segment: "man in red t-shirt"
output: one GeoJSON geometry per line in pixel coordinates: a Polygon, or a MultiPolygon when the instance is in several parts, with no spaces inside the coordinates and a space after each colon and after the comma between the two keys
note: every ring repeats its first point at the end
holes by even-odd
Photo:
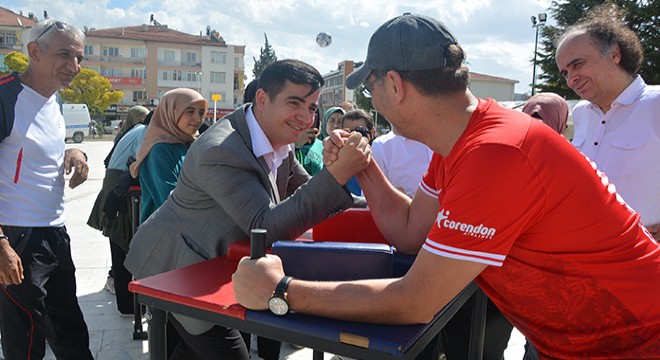
{"type": "MultiPolygon", "coordinates": [[[[429,322],[440,309],[474,279],[511,322],[537,347],[542,358],[660,358],[660,304],[656,296],[660,287],[660,247],[640,223],[639,216],[626,205],[605,176],[563,138],[544,125],[519,112],[505,109],[493,101],[477,99],[467,90],[468,70],[462,63],[465,55],[447,29],[437,20],[424,16],[405,14],[382,25],[371,38],[366,62],[346,79],[349,89],[362,84],[372,95],[373,105],[405,136],[427,144],[436,153],[412,201],[390,185],[374,161],[357,175],[379,229],[401,251],[419,254],[408,274],[401,278],[350,282],[310,282],[284,277],[279,257],[271,256],[258,261],[243,259],[234,278],[237,301],[251,309],[265,309],[277,283],[284,289],[290,310],[333,318],[379,323],[409,324],[429,322]]],[[[326,164],[331,167],[339,147],[356,145],[338,130],[325,143],[326,164]]]]}

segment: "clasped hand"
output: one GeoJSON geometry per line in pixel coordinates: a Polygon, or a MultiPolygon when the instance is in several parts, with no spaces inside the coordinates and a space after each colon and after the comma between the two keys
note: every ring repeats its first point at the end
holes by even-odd
{"type": "Polygon", "coordinates": [[[343,130],[333,130],[323,142],[324,147],[323,152],[323,160],[324,164],[339,183],[343,185],[353,176],[367,167],[371,160],[371,148],[367,139],[357,132],[350,133],[343,130]]]}

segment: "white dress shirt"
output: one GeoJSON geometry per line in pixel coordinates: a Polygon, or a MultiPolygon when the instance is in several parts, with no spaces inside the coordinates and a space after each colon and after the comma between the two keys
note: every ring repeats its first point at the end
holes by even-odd
{"type": "Polygon", "coordinates": [[[293,145],[291,144],[283,146],[277,149],[274,149],[268,138],[259,124],[254,115],[251,106],[246,113],[246,119],[252,142],[252,147],[254,155],[257,157],[263,156],[267,163],[274,179],[277,179],[277,170],[287,156],[288,157],[289,152],[294,151],[293,145]]]}
{"type": "Polygon", "coordinates": [[[573,110],[575,133],[573,141],[574,146],[597,164],[598,168],[606,174],[626,203],[639,213],[645,226],[660,223],[660,86],[648,86],[641,77],[637,77],[615,100],[607,113],[603,113],[599,107],[587,101],[580,102],[573,110]]]}

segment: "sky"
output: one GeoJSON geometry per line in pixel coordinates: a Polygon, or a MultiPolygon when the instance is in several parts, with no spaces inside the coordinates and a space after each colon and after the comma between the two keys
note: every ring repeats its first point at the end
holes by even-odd
{"type": "Polygon", "coordinates": [[[151,13],[160,24],[167,24],[169,28],[192,34],[205,33],[207,25],[219,32],[228,44],[245,45],[245,74],[252,79],[253,57],[258,59],[265,34],[279,59],[295,58],[313,65],[323,74],[337,69],[338,63],[344,60],[364,61],[369,40],[375,30],[386,21],[405,12],[428,15],[438,19],[446,25],[466,51],[468,68],[474,72],[516,80],[515,93],[529,93],[532,80],[532,59],[534,51],[535,31],[529,17],[544,12],[548,13],[548,24],[554,23],[548,11],[551,0],[338,0],[332,1],[310,0],[144,0],[138,1],[118,0],[0,0],[0,5],[17,13],[21,10],[25,16],[31,11],[41,20],[45,9],[49,16],[77,26],[97,29],[148,24],[151,13]],[[315,39],[319,31],[332,35],[332,44],[324,48],[317,45],[315,39]]]}

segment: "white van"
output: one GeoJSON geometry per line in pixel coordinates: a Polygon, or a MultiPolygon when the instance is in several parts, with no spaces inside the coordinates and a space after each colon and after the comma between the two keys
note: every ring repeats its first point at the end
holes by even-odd
{"type": "Polygon", "coordinates": [[[65,122],[66,130],[65,140],[72,139],[74,143],[81,143],[84,138],[84,134],[89,132],[91,120],[88,109],[86,104],[62,104],[62,111],[65,122]]]}

